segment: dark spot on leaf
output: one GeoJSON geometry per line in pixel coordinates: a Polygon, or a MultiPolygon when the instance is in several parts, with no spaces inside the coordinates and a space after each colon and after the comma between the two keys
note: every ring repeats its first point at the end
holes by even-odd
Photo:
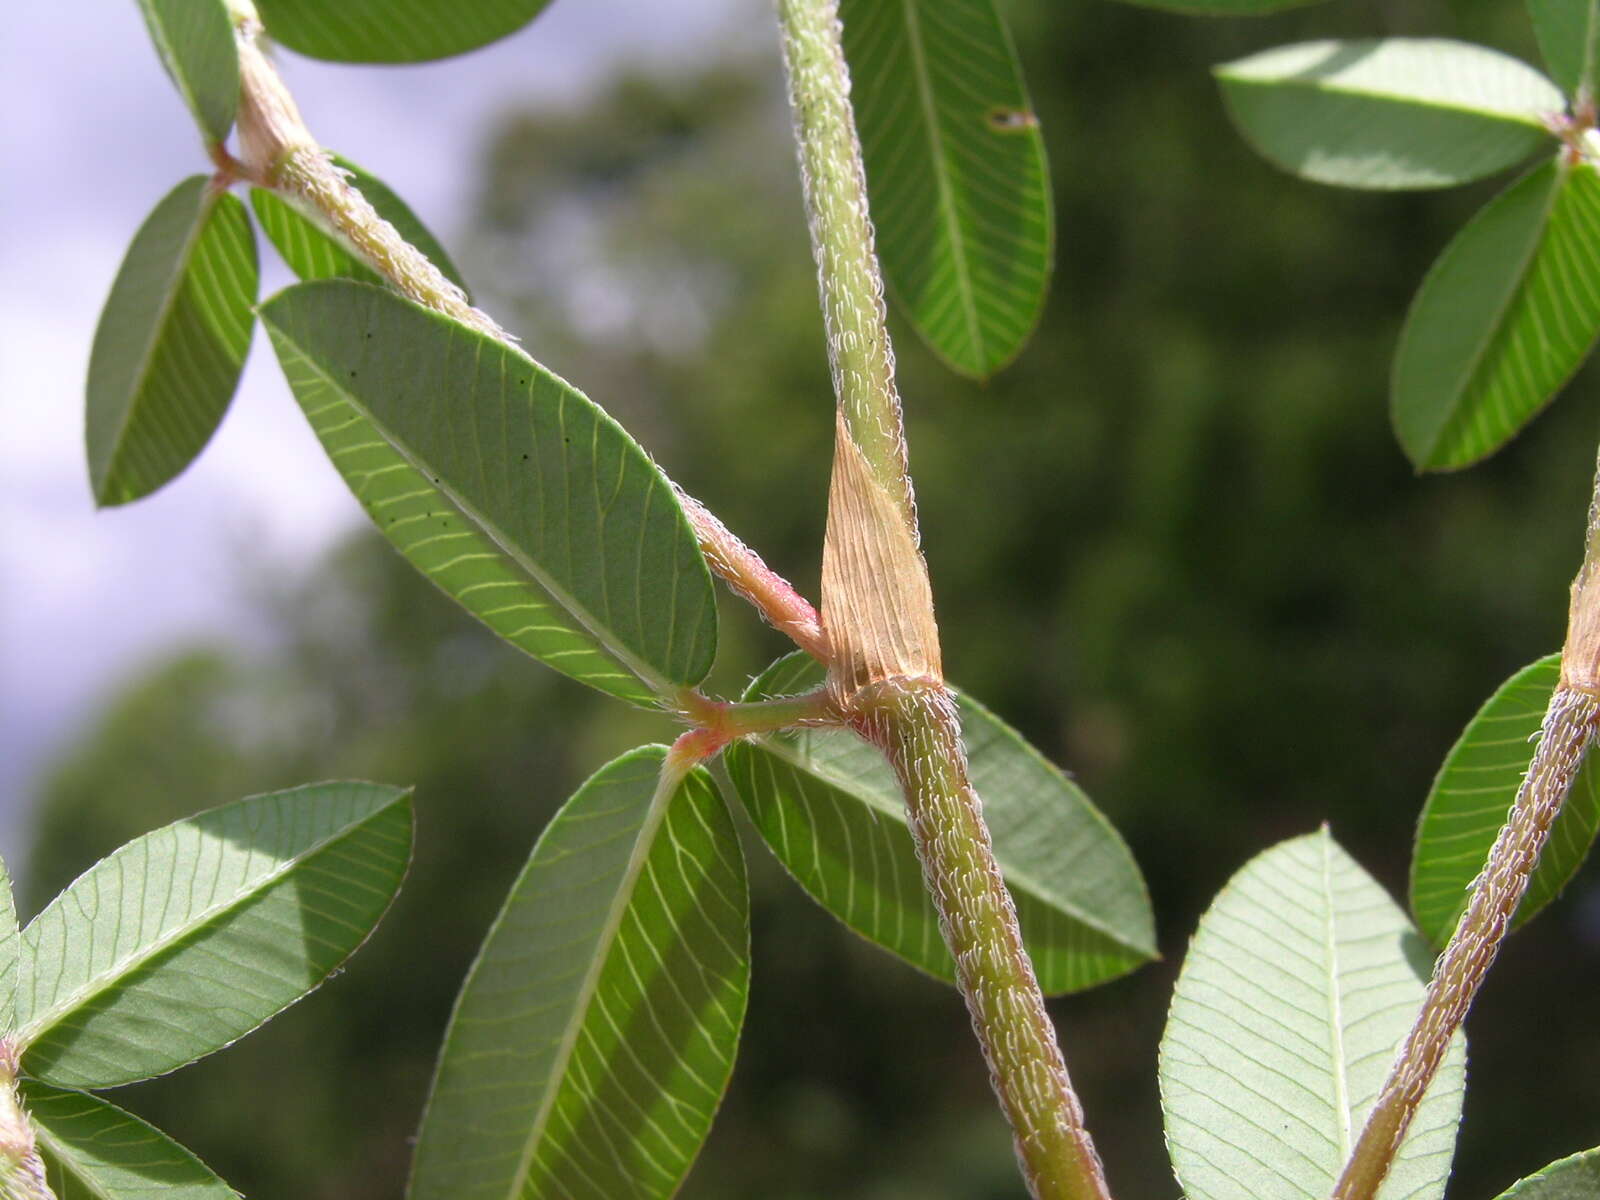
{"type": "Polygon", "coordinates": [[[529,456],[526,452],[521,455],[521,461],[529,461],[529,456]]]}
{"type": "Polygon", "coordinates": [[[1031,110],[999,107],[992,109],[986,114],[986,121],[993,130],[1011,132],[1038,128],[1038,119],[1031,110]]]}

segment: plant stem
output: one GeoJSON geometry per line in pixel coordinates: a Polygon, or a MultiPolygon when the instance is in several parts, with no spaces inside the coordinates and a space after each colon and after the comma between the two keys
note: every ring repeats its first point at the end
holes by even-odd
{"type": "Polygon", "coordinates": [[[43,1162],[38,1152],[32,1123],[22,1106],[16,1088],[18,1069],[18,1051],[12,1038],[0,1039],[0,1200],[56,1200],[49,1186],[43,1162]]]}
{"type": "Polygon", "coordinates": [[[1437,960],[1419,1015],[1400,1051],[1332,1195],[1332,1200],[1370,1200],[1377,1195],[1423,1096],[1492,965],[1525,892],[1551,828],[1595,740],[1600,716],[1600,476],[1598,472],[1587,527],[1584,559],[1572,586],[1566,642],[1563,649],[1560,680],[1549,701],[1537,746],[1508,818],[1500,831],[1449,943],[1437,960]]]}
{"type": "Polygon", "coordinates": [[[822,573],[822,626],[830,653],[828,686],[851,727],[886,753],[901,783],[923,874],[957,967],[957,979],[990,1069],[994,1089],[1013,1130],[1019,1162],[1032,1195],[1040,1200],[1108,1200],[1106,1184],[1065,1067],[968,774],[955,705],[943,682],[940,650],[925,562],[922,558],[879,272],[835,0],[778,0],[778,12],[837,406],[835,454],[822,573]]]}

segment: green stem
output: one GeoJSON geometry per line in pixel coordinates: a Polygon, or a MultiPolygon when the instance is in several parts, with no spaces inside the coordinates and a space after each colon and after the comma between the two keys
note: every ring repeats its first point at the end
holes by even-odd
{"type": "Polygon", "coordinates": [[[938,635],[918,530],[867,195],[835,0],[778,0],[778,11],[837,405],[835,456],[822,573],[822,628],[830,655],[828,685],[840,713],[888,757],[900,781],[923,874],[957,967],[957,979],[989,1066],[994,1090],[1012,1127],[1020,1166],[1033,1196],[1042,1200],[1109,1200],[1106,1184],[1065,1066],[970,780],[955,705],[943,682],[938,635]]]}
{"type": "Polygon", "coordinates": [[[1404,1043],[1331,1196],[1331,1200],[1370,1200],[1377,1195],[1421,1100],[1494,961],[1524,895],[1550,831],[1595,739],[1600,718],[1600,474],[1598,470],[1588,518],[1583,561],[1572,585],[1567,634],[1562,654],[1560,679],[1547,707],[1538,744],[1511,810],[1492,847],[1449,944],[1438,958],[1418,1018],[1404,1043]]]}

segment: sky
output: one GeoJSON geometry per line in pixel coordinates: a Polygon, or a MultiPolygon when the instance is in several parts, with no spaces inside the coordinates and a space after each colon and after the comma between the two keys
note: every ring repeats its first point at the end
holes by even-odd
{"type": "MultiPolygon", "coordinates": [[[[155,495],[119,509],[94,511],[83,455],[83,386],[95,322],[127,243],[154,204],[180,179],[209,169],[191,121],[151,50],[135,0],[89,0],[83,5],[15,5],[0,43],[0,370],[0,853],[16,858],[40,775],[86,723],[110,688],[179,643],[201,636],[244,635],[245,598],[237,571],[247,556],[253,571],[297,571],[362,518],[291,400],[259,329],[238,397],[218,433],[193,467],[155,495]]],[[[357,68],[279,55],[280,68],[316,136],[385,179],[447,244],[464,221],[475,184],[474,162],[490,117],[510,106],[570,106],[623,64],[669,69],[705,59],[733,38],[763,37],[762,8],[729,0],[558,0],[529,28],[484,50],[431,65],[357,68]]],[[[263,296],[290,281],[263,244],[263,296]]]]}

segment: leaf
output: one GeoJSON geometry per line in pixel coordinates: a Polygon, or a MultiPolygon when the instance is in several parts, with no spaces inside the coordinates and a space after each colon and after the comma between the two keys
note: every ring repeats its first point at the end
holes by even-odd
{"type": "Polygon", "coordinates": [[[1520,1180],[1500,1196],[1497,1200],[1591,1200],[1600,1193],[1600,1147],[1575,1154],[1551,1164],[1533,1175],[1520,1180]]]}
{"type": "MultiPolygon", "coordinates": [[[[954,967],[924,886],[899,787],[879,753],[855,736],[838,730],[812,728],[731,745],[725,755],[727,769],[748,812],[777,858],[811,896],[853,930],[939,979],[954,980],[954,967]]],[[[1157,956],[1151,910],[1142,879],[1123,841],[1079,789],[988,710],[964,695],[958,696],[971,773],[1041,986],[1048,994],[1079,990],[1121,975],[1157,956]]],[[[802,653],[779,660],[752,684],[745,697],[751,700],[806,691],[822,681],[822,669],[802,653]]]]}
{"type": "Polygon", "coordinates": [[[549,4],[549,0],[342,0],[335,6],[323,0],[256,0],[256,6],[269,35],[290,48],[313,58],[347,62],[396,63],[425,61],[455,55],[495,42],[530,22],[549,4]]]}
{"type": "Polygon", "coordinates": [[[749,902],[738,836],[710,777],[699,768],[677,785],[657,788],[666,748],[649,746],[615,759],[584,784],[543,833],[482,948],[455,1008],[419,1136],[409,1194],[412,1200],[473,1200],[520,1195],[595,1200],[671,1196],[698,1151],[730,1075],[746,1003],[749,974],[749,902]]]}
{"type": "Polygon", "coordinates": [[[21,1082],[22,1095],[36,1131],[49,1185],[59,1200],[236,1200],[237,1194],[193,1154],[160,1131],[127,1112],[93,1095],[56,1088],[31,1079],[21,1082]]]}
{"type": "Polygon", "coordinates": [[[0,1033],[8,1033],[16,1028],[16,996],[20,974],[22,944],[10,877],[4,863],[0,861],[0,1033]]]}
{"type": "MultiPolygon", "coordinates": [[[[1259,855],[1234,876],[1202,918],[1177,983],[1162,1044],[1159,1070],[1168,1144],[1179,1183],[1190,1200],[1324,1200],[1331,1190],[1423,999],[1427,954],[1403,914],[1375,881],[1341,850],[1326,830],[1287,841],[1259,855]]],[[[1380,1200],[1438,1200],[1449,1176],[1464,1089],[1465,1044],[1458,1035],[1426,1094],[1379,1194],[1380,1200]]]]}
{"type": "Polygon", "coordinates": [[[210,440],[232,397],[249,347],[258,277],[254,239],[243,206],[235,197],[212,190],[203,175],[183,181],[161,201],[136,234],[116,277],[95,333],[87,386],[86,443],[92,486],[99,505],[116,505],[147,495],[178,475],[210,440]]]}
{"type": "Polygon", "coordinates": [[[24,1072],[62,1087],[111,1087],[167,1072],[232,1043],[317,986],[363,942],[393,899],[410,858],[411,812],[406,790],[367,783],[326,783],[257,796],[190,817],[131,841],[97,864],[56,897],[23,931],[26,971],[17,999],[24,1072]]]}
{"type": "Polygon", "coordinates": [[[710,577],[689,525],[666,478],[626,432],[584,396],[516,350],[370,285],[335,280],[298,285],[264,304],[261,312],[297,398],[337,467],[377,525],[420,570],[497,633],[531,655],[601,690],[646,705],[706,676],[715,651],[716,615],[710,577]]]}
{"type": "Polygon", "coordinates": [[[150,35],[164,66],[204,134],[213,144],[225,141],[234,122],[240,90],[240,74],[232,21],[223,0],[138,0],[150,35]]]}
{"type": "Polygon", "coordinates": [[[1449,39],[1390,39],[1314,41],[1267,50],[1215,69],[1235,125],[1258,152],[1284,170],[1317,182],[1369,189],[1436,188],[1467,182],[1512,166],[1551,140],[1542,118],[1563,109],[1562,94],[1539,71],[1498,52],[1449,39]]]}
{"type": "MultiPolygon", "coordinates": [[[[303,280],[343,277],[378,284],[386,282],[345,247],[338,238],[280,196],[268,190],[252,188],[251,203],[263,229],[289,267],[303,280]]],[[[355,188],[372,204],[378,215],[395,227],[402,237],[432,261],[451,281],[465,288],[459,272],[442,246],[396,193],[378,178],[341,156],[333,156],[334,163],[346,172],[355,188]]]]}
{"type": "Polygon", "coordinates": [[[1600,232],[1600,180],[1589,166],[1568,167],[1558,160],[1535,169],[1490,203],[1453,240],[1430,271],[1410,308],[1397,350],[1392,383],[1392,415],[1398,440],[1419,470],[1460,468],[1500,448],[1553,397],[1586,358],[1600,329],[1600,270],[1591,253],[1600,232]]]}
{"type": "MultiPolygon", "coordinates": [[[[1528,766],[1549,700],[1560,674],[1560,653],[1542,658],[1514,675],[1493,694],[1469,723],[1445,759],[1422,810],[1411,868],[1411,907],[1422,933],[1437,947],[1444,947],[1468,902],[1470,886],[1482,870],[1491,847],[1513,803],[1528,766]]],[[[1557,896],[1582,864],[1600,827],[1600,768],[1592,758],[1581,771],[1555,823],[1512,926],[1525,924],[1557,896]]]]}
{"type": "Polygon", "coordinates": [[[1527,0],[1527,6],[1540,49],[1552,77],[1569,95],[1576,96],[1582,91],[1588,91],[1592,97],[1597,51],[1600,46],[1600,0],[1527,0]]]}
{"type": "Polygon", "coordinates": [[[1042,311],[1053,255],[1053,215],[1043,142],[1007,30],[991,0],[843,0],[840,7],[879,252],[890,289],[921,336],[955,371],[984,378],[1007,364],[1024,346],[1042,311]]]}

